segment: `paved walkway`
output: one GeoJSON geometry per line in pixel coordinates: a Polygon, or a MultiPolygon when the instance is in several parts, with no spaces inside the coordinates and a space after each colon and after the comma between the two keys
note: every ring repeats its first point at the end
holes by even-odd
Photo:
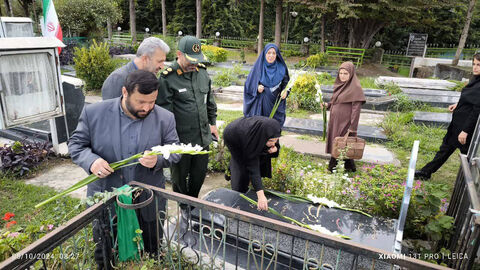
{"type": "MultiPolygon", "coordinates": [[[[286,146],[295,149],[296,152],[321,157],[326,159],[330,159],[330,154],[325,153],[325,142],[320,140],[309,140],[301,139],[301,135],[291,134],[281,136],[280,140],[282,146],[286,146]]],[[[381,145],[375,144],[367,144],[365,148],[363,157],[361,161],[369,163],[380,164],[393,164],[399,167],[401,164],[399,160],[395,158],[394,154],[381,145]]]]}

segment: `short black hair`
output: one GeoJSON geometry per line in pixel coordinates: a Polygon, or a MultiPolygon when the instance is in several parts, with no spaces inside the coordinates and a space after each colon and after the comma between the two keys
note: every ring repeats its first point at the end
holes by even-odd
{"type": "Polygon", "coordinates": [[[152,93],[158,90],[159,82],[155,75],[151,72],[143,70],[136,70],[128,75],[126,79],[125,85],[126,91],[127,89],[128,94],[132,94],[135,90],[142,94],[147,95],[152,93]]]}

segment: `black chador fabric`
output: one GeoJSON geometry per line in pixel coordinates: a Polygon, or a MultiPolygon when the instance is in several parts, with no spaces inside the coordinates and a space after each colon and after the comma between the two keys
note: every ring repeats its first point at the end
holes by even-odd
{"type": "Polygon", "coordinates": [[[468,149],[480,111],[480,76],[474,76],[469,83],[462,91],[459,101],[455,110],[453,111],[452,120],[448,128],[447,137],[447,142],[460,148],[465,147],[468,149]],[[466,144],[462,146],[458,141],[458,135],[463,131],[468,134],[466,144]]]}
{"type": "MultiPolygon", "coordinates": [[[[264,189],[260,177],[271,177],[271,162],[270,158],[278,156],[278,152],[269,155],[266,144],[269,139],[280,137],[281,129],[280,124],[276,120],[261,116],[255,116],[246,118],[240,118],[232,122],[226,127],[223,135],[225,143],[230,151],[232,157],[230,166],[232,182],[232,189],[245,193],[248,185],[250,179],[256,191],[264,189]],[[237,185],[242,187],[236,188],[237,185]]],[[[279,150],[278,141],[276,145],[279,150]]]]}
{"type": "Polygon", "coordinates": [[[463,154],[467,154],[468,149],[471,142],[477,120],[480,113],[480,76],[474,76],[462,91],[459,101],[454,111],[453,110],[452,120],[448,127],[447,133],[443,139],[442,145],[440,147],[433,160],[424,166],[420,171],[429,178],[431,174],[436,172],[448,159],[458,147],[463,154]],[[465,144],[463,146],[458,140],[458,136],[463,131],[467,133],[467,139],[465,144]]]}

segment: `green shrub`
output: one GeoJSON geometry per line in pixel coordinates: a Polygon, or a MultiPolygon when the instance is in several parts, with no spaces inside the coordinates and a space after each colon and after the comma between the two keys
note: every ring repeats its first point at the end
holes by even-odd
{"type": "Polygon", "coordinates": [[[378,85],[378,87],[384,89],[387,93],[389,95],[395,95],[403,93],[401,89],[397,84],[390,82],[384,85],[378,85]]]}
{"type": "Polygon", "coordinates": [[[314,55],[309,56],[306,60],[306,66],[309,67],[316,68],[321,66],[325,66],[329,63],[328,62],[327,54],[323,53],[319,53],[314,55]]]}
{"type": "Polygon", "coordinates": [[[209,61],[213,63],[218,62],[223,62],[227,60],[227,52],[225,49],[218,47],[210,45],[202,45],[202,50],[203,54],[207,57],[208,61],[209,61]]]}
{"type": "Polygon", "coordinates": [[[231,157],[228,147],[224,144],[223,135],[223,129],[227,126],[229,122],[224,122],[226,123],[219,128],[219,139],[216,144],[212,143],[210,146],[209,160],[208,167],[208,171],[222,172],[227,173],[227,171],[231,157]]]}
{"type": "Polygon", "coordinates": [[[316,74],[304,73],[306,74],[299,75],[294,84],[292,88],[288,100],[287,98],[288,107],[295,109],[304,109],[312,111],[319,111],[320,107],[318,102],[316,102],[316,91],[315,85],[317,82],[316,74]]]}
{"type": "Polygon", "coordinates": [[[233,69],[227,68],[222,70],[213,77],[212,82],[214,86],[227,87],[237,82],[238,77],[235,73],[233,69]]]}
{"type": "Polygon", "coordinates": [[[85,90],[94,90],[101,89],[103,83],[108,76],[115,68],[115,64],[109,55],[109,47],[107,43],[103,43],[97,44],[95,40],[93,40],[93,44],[88,48],[83,47],[81,48],[75,48],[74,56],[75,70],[78,77],[85,81],[85,90]]]}

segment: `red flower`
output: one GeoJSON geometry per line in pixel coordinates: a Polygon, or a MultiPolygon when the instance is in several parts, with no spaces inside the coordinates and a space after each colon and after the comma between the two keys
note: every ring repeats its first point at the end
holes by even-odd
{"type": "Polygon", "coordinates": [[[18,222],[14,221],[11,221],[7,223],[6,226],[7,229],[16,224],[18,222]]]}
{"type": "Polygon", "coordinates": [[[6,221],[9,221],[12,217],[16,216],[12,213],[10,212],[7,212],[2,219],[6,221]]]}

